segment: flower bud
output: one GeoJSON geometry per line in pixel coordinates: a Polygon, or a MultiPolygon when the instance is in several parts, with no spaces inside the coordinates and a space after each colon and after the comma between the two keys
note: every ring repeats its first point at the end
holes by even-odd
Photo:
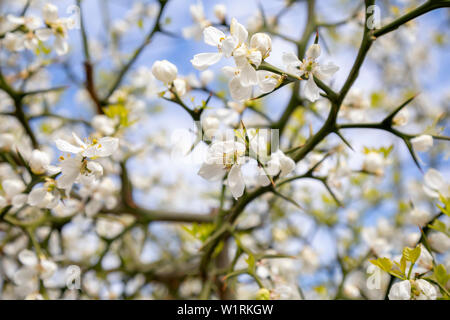
{"type": "Polygon", "coordinates": [[[180,97],[184,96],[185,95],[187,90],[186,81],[178,78],[173,81],[173,85],[175,89],[176,94],[180,97]]]}
{"type": "Polygon", "coordinates": [[[168,84],[173,82],[176,79],[178,70],[176,66],[170,62],[166,60],[158,60],[153,64],[152,69],[152,73],[155,77],[156,78],[161,81],[168,84]]]}
{"type": "Polygon", "coordinates": [[[411,221],[413,224],[418,225],[422,227],[428,223],[431,219],[431,214],[426,211],[416,208],[414,208],[410,213],[410,217],[411,221]]]}
{"type": "Polygon", "coordinates": [[[406,125],[409,119],[409,113],[407,109],[404,108],[396,114],[392,121],[392,124],[395,126],[401,126],[406,125]]]}
{"type": "Polygon", "coordinates": [[[10,151],[13,146],[15,141],[15,140],[14,136],[12,134],[8,133],[2,133],[4,134],[0,134],[0,150],[10,151]]]}
{"type": "Polygon", "coordinates": [[[268,57],[272,49],[272,45],[270,36],[264,33],[256,33],[251,37],[250,44],[251,48],[257,49],[257,50],[261,52],[262,58],[264,59],[268,57]]]}
{"type": "Polygon", "coordinates": [[[53,22],[58,19],[58,9],[55,5],[48,3],[47,2],[44,6],[42,13],[43,19],[44,17],[45,22],[53,22]]]}
{"type": "Polygon", "coordinates": [[[222,23],[222,21],[225,21],[226,13],[226,6],[223,4],[216,4],[213,9],[214,13],[214,14],[218,20],[219,19],[222,23]]]}
{"type": "Polygon", "coordinates": [[[433,145],[433,140],[432,136],[428,135],[421,135],[412,139],[411,138],[411,143],[415,151],[424,152],[428,151],[433,145]]]}
{"type": "Polygon", "coordinates": [[[29,161],[29,165],[30,167],[32,172],[36,174],[44,174],[50,162],[49,156],[46,153],[36,149],[31,154],[29,161]]]}
{"type": "Polygon", "coordinates": [[[363,165],[363,170],[372,173],[379,175],[383,175],[384,160],[382,155],[376,152],[372,152],[374,151],[368,153],[365,157],[363,165]]]}
{"type": "Polygon", "coordinates": [[[215,117],[209,116],[207,117],[205,117],[202,121],[202,125],[204,132],[204,133],[207,138],[211,138],[217,130],[219,128],[220,124],[219,120],[215,117]]]}

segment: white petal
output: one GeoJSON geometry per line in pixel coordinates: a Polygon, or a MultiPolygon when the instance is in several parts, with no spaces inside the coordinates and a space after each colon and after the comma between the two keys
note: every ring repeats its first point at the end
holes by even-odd
{"type": "Polygon", "coordinates": [[[32,206],[38,206],[44,199],[47,193],[47,189],[43,187],[39,188],[34,188],[29,194],[27,203],[32,206]]]}
{"type": "Polygon", "coordinates": [[[97,178],[102,176],[103,174],[103,168],[98,162],[94,161],[89,161],[86,166],[86,167],[90,172],[90,174],[95,176],[97,178]]]}
{"type": "Polygon", "coordinates": [[[279,158],[276,154],[272,154],[271,157],[271,159],[267,162],[266,171],[269,175],[274,176],[278,174],[280,172],[281,166],[279,159],[279,158]]]}
{"type": "Polygon", "coordinates": [[[243,86],[239,77],[234,77],[229,83],[229,87],[230,93],[233,99],[233,100],[240,101],[248,100],[250,98],[252,91],[252,87],[250,86],[243,86]]]}
{"type": "Polygon", "coordinates": [[[43,41],[47,41],[53,33],[51,29],[47,28],[43,28],[45,29],[40,29],[35,31],[36,36],[39,40],[43,41]]]}
{"type": "Polygon", "coordinates": [[[9,22],[17,26],[25,24],[25,20],[24,17],[20,17],[10,14],[8,14],[6,18],[7,18],[8,22],[9,22]]]}
{"type": "Polygon", "coordinates": [[[405,280],[393,284],[388,296],[390,301],[391,300],[409,300],[411,297],[411,285],[409,280],[405,280]]]}
{"type": "Polygon", "coordinates": [[[291,65],[298,66],[302,63],[301,62],[295,54],[291,52],[287,53],[283,53],[282,57],[282,61],[284,65],[288,66],[291,65]]]}
{"type": "Polygon", "coordinates": [[[56,35],[54,44],[56,53],[59,55],[63,55],[67,53],[69,48],[67,40],[62,36],[60,35],[56,35]]]}
{"type": "Polygon", "coordinates": [[[320,92],[318,87],[316,84],[312,75],[310,75],[305,85],[304,92],[305,97],[312,102],[316,101],[320,96],[320,92]]]}
{"type": "Polygon", "coordinates": [[[281,150],[277,150],[283,155],[281,157],[280,155],[280,160],[281,170],[280,177],[283,177],[287,175],[295,169],[296,165],[294,161],[289,157],[284,155],[281,150]]]}
{"type": "Polygon", "coordinates": [[[72,136],[77,144],[81,147],[84,148],[88,147],[87,146],[78,136],[75,132],[72,132],[72,136]]]}
{"type": "Polygon", "coordinates": [[[58,187],[64,189],[70,189],[75,181],[78,177],[80,173],[81,163],[81,159],[69,159],[71,158],[64,160],[62,164],[61,165],[62,173],[58,179],[57,182],[58,187]]]}
{"type": "Polygon", "coordinates": [[[230,25],[230,32],[237,40],[239,44],[245,43],[245,40],[246,42],[248,36],[248,32],[244,26],[242,24],[238,23],[236,19],[234,18],[233,18],[230,25]]]}
{"type": "Polygon", "coordinates": [[[117,138],[109,137],[106,137],[99,139],[97,144],[93,146],[98,145],[96,155],[98,157],[106,157],[111,155],[118,149],[119,145],[119,139],[117,138]]]}
{"type": "Polygon", "coordinates": [[[238,42],[236,38],[228,36],[230,37],[224,38],[226,39],[222,41],[222,51],[226,57],[230,57],[237,46],[238,44],[238,42]]]}
{"type": "Polygon", "coordinates": [[[103,202],[98,200],[91,200],[85,207],[86,214],[88,217],[92,217],[100,211],[103,205],[103,202]]]}
{"type": "Polygon", "coordinates": [[[52,261],[47,259],[41,259],[40,266],[41,266],[40,273],[40,278],[44,280],[49,278],[55,273],[57,269],[57,265],[52,261]]]}
{"type": "Polygon", "coordinates": [[[42,13],[42,15],[45,21],[48,22],[53,22],[57,20],[58,18],[58,9],[55,5],[48,3],[46,3],[43,8],[42,13]]]}
{"type": "Polygon", "coordinates": [[[20,180],[16,179],[7,179],[2,181],[2,187],[7,196],[7,197],[11,198],[16,195],[19,194],[25,190],[26,188],[25,184],[20,180]]]}
{"type": "Polygon", "coordinates": [[[23,267],[18,270],[18,271],[14,273],[13,279],[16,284],[20,286],[25,285],[29,285],[33,280],[33,279],[37,274],[37,272],[35,268],[23,267]]]}
{"type": "Polygon", "coordinates": [[[221,31],[215,27],[209,26],[203,30],[204,40],[206,44],[213,46],[219,46],[221,42],[221,41],[225,39],[225,34],[221,31]]]}
{"type": "Polygon", "coordinates": [[[209,181],[217,181],[222,179],[225,174],[225,171],[222,164],[214,163],[205,163],[207,162],[203,163],[198,173],[201,177],[209,181]]]}
{"type": "Polygon", "coordinates": [[[258,172],[257,181],[258,185],[263,186],[267,186],[271,183],[270,180],[262,168],[259,168],[258,172]]]}
{"type": "Polygon", "coordinates": [[[20,262],[24,265],[29,266],[33,266],[37,265],[38,261],[38,257],[37,256],[33,251],[26,249],[25,249],[21,251],[18,256],[20,262]]]}
{"type": "Polygon", "coordinates": [[[228,77],[231,78],[235,76],[237,71],[237,69],[233,67],[229,66],[226,66],[221,69],[224,74],[228,77]]]}
{"type": "Polygon", "coordinates": [[[279,83],[279,79],[278,75],[268,71],[260,70],[261,71],[257,71],[258,84],[259,88],[262,93],[267,93],[272,91],[277,87],[279,83]]]}
{"type": "Polygon", "coordinates": [[[258,84],[258,81],[256,71],[249,63],[246,63],[242,68],[240,74],[240,81],[243,86],[249,86],[258,84]]]}
{"type": "Polygon", "coordinates": [[[55,140],[56,146],[60,151],[77,154],[78,153],[79,153],[84,150],[80,147],[77,147],[64,140],[60,139],[56,139],[58,140],[55,140]]]}
{"type": "Polygon", "coordinates": [[[245,187],[245,183],[242,174],[241,169],[239,165],[234,165],[231,169],[228,175],[227,181],[230,188],[230,190],[234,198],[237,199],[243,195],[245,187]]]}
{"type": "Polygon", "coordinates": [[[426,185],[423,185],[423,190],[426,195],[432,198],[434,198],[438,199],[439,197],[439,192],[438,192],[435,190],[431,188],[426,185]]]}
{"type": "Polygon", "coordinates": [[[438,191],[444,190],[446,186],[444,179],[440,172],[435,169],[431,168],[426,173],[424,177],[424,181],[426,185],[428,187],[438,191]]]}
{"type": "Polygon", "coordinates": [[[27,194],[18,194],[13,197],[11,202],[14,207],[20,207],[26,203],[28,197],[27,194]]]}
{"type": "Polygon", "coordinates": [[[328,62],[330,63],[324,65],[320,65],[317,71],[316,71],[319,78],[323,79],[327,79],[334,75],[339,69],[340,68],[331,62],[328,62]]]}
{"type": "Polygon", "coordinates": [[[222,57],[222,53],[201,53],[195,55],[191,62],[194,67],[199,70],[202,71],[206,69],[210,66],[218,62],[222,57]]]}
{"type": "Polygon", "coordinates": [[[313,59],[313,60],[318,58],[319,57],[321,53],[321,49],[319,44],[312,44],[308,49],[306,53],[307,58],[313,59]]]}
{"type": "Polygon", "coordinates": [[[247,55],[247,58],[250,62],[252,64],[257,68],[260,66],[262,59],[262,55],[260,51],[251,51],[250,54],[247,55]]]}

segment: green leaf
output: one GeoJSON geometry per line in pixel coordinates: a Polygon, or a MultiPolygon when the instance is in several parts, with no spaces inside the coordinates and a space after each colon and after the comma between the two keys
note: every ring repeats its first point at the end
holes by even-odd
{"type": "Polygon", "coordinates": [[[440,200],[444,205],[444,207],[440,206],[442,205],[437,204],[437,206],[445,215],[450,216],[450,198],[447,198],[445,197],[441,194],[439,194],[439,198],[440,200]]]}
{"type": "Polygon", "coordinates": [[[440,264],[434,267],[434,275],[438,283],[445,287],[450,278],[450,274],[447,274],[446,270],[444,265],[440,264]]]}
{"type": "Polygon", "coordinates": [[[435,220],[433,223],[428,225],[428,227],[437,231],[441,232],[445,234],[447,234],[447,229],[446,224],[439,220],[435,220]]]}
{"type": "Polygon", "coordinates": [[[371,263],[377,266],[384,271],[389,273],[391,270],[393,265],[392,261],[388,258],[383,257],[375,260],[370,260],[371,263]]]}
{"type": "Polygon", "coordinates": [[[400,263],[394,261],[395,265],[399,268],[402,275],[405,275],[406,270],[407,262],[404,256],[402,256],[400,262],[400,263]]]}
{"type": "Polygon", "coordinates": [[[405,247],[403,250],[403,257],[407,260],[405,261],[409,261],[413,264],[416,262],[420,255],[421,251],[421,247],[419,246],[417,246],[417,247],[413,249],[408,247],[405,247]]]}

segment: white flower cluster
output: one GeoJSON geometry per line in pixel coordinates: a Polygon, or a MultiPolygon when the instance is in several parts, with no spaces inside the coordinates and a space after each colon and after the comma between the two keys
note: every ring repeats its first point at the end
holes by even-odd
{"type": "Polygon", "coordinates": [[[229,88],[231,96],[234,100],[241,101],[247,100],[251,97],[253,86],[258,85],[259,89],[262,93],[270,92],[280,84],[280,76],[272,72],[261,70],[258,71],[254,68],[258,68],[263,60],[269,56],[272,49],[272,44],[271,39],[266,33],[257,33],[252,36],[248,45],[247,41],[248,37],[248,30],[233,17],[230,26],[230,35],[225,35],[222,31],[217,28],[210,26],[203,30],[204,42],[209,45],[217,48],[218,52],[204,53],[196,54],[191,61],[193,66],[199,70],[204,70],[220,61],[223,57],[227,58],[234,57],[235,67],[227,66],[222,69],[225,74],[231,78],[229,82],[229,88]]]}
{"type": "Polygon", "coordinates": [[[58,14],[58,8],[52,4],[48,3],[43,6],[42,13],[43,20],[38,17],[32,15],[28,16],[17,16],[10,14],[7,17],[12,29],[22,26],[24,27],[26,31],[15,31],[7,32],[2,42],[9,51],[21,51],[25,49],[35,51],[38,49],[40,40],[44,42],[50,39],[51,36],[54,36],[54,44],[55,50],[58,55],[63,55],[67,53],[69,48],[67,40],[67,32],[75,26],[76,21],[71,18],[61,18],[58,14]]]}
{"type": "Polygon", "coordinates": [[[253,133],[249,130],[247,133],[250,141],[247,143],[245,138],[236,140],[235,139],[221,140],[214,141],[209,147],[206,159],[197,174],[210,181],[217,181],[222,179],[227,175],[226,181],[234,198],[238,198],[242,196],[244,192],[246,184],[245,177],[241,170],[243,165],[245,165],[252,157],[258,161],[257,178],[257,185],[264,186],[268,186],[271,182],[270,177],[278,176],[283,177],[287,175],[295,169],[295,163],[291,158],[287,156],[279,149],[267,158],[267,143],[265,139],[257,134],[253,133]]]}

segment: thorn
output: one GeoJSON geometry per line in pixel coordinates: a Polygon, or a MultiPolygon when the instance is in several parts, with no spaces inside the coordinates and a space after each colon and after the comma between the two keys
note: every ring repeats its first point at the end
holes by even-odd
{"type": "Polygon", "coordinates": [[[319,39],[319,35],[318,28],[316,28],[316,34],[314,42],[314,44],[318,44],[319,39]]]}
{"type": "Polygon", "coordinates": [[[336,131],[336,133],[345,144],[353,151],[354,151],[353,147],[350,144],[339,131],[336,131]]]}

